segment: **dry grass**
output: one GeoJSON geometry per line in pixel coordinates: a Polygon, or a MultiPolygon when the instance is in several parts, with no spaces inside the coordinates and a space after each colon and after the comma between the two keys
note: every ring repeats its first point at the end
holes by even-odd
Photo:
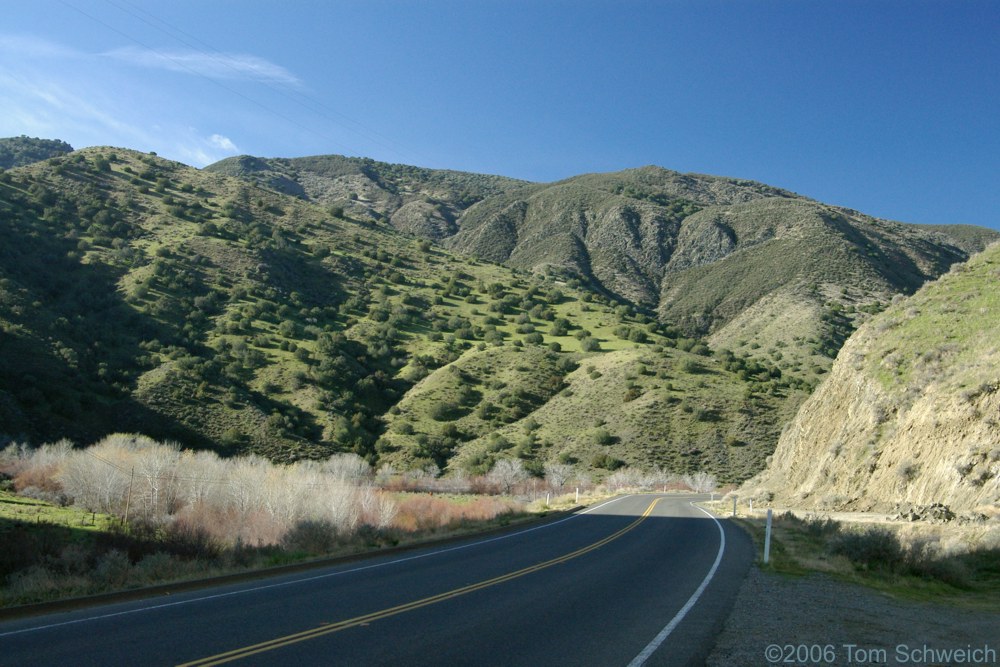
{"type": "Polygon", "coordinates": [[[392,523],[393,528],[410,533],[430,532],[467,525],[471,522],[490,522],[502,517],[509,517],[524,511],[524,506],[509,498],[487,496],[473,497],[443,497],[426,494],[397,494],[395,498],[398,506],[398,512],[392,523]]]}
{"type": "MultiPolygon", "coordinates": [[[[1000,590],[1000,525],[993,523],[973,525],[908,523],[887,521],[881,516],[857,517],[851,521],[812,514],[786,512],[774,516],[772,524],[771,559],[768,567],[777,572],[794,575],[817,571],[827,573],[844,580],[862,584],[902,598],[940,601],[957,605],[996,611],[1000,606],[997,594],[1000,590]]],[[[744,514],[735,520],[751,534],[758,546],[759,564],[762,557],[766,519],[759,511],[752,516],[744,514]]],[[[707,505],[722,516],[731,516],[731,504],[724,501],[707,505]]]]}

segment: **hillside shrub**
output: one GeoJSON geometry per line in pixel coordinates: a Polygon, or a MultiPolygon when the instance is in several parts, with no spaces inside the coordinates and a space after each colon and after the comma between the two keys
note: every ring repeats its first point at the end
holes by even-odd
{"type": "Polygon", "coordinates": [[[905,552],[896,534],[887,528],[874,527],[862,530],[844,532],[837,536],[830,547],[834,554],[845,556],[860,569],[893,572],[900,571],[906,562],[905,552]]]}
{"type": "Polygon", "coordinates": [[[608,446],[614,444],[615,438],[607,429],[602,427],[595,430],[593,436],[594,443],[601,446],[608,446]]]}
{"type": "Polygon", "coordinates": [[[599,454],[594,456],[591,462],[592,467],[611,471],[617,470],[625,465],[624,461],[616,458],[608,454],[599,454]]]}

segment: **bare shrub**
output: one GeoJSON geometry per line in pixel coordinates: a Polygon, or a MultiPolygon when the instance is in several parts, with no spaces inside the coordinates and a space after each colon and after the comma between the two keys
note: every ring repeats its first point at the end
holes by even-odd
{"type": "Polygon", "coordinates": [[[35,450],[25,445],[12,445],[5,449],[0,459],[3,472],[13,477],[15,491],[45,500],[51,500],[59,497],[64,491],[59,479],[61,469],[65,461],[72,451],[72,443],[64,439],[55,443],[43,445],[35,450]]]}
{"type": "Polygon", "coordinates": [[[510,495],[515,486],[527,480],[528,476],[520,459],[502,459],[497,461],[491,469],[487,476],[488,481],[496,485],[501,492],[505,495],[510,495]]]}
{"type": "Polygon", "coordinates": [[[710,473],[702,471],[696,473],[683,476],[682,481],[686,485],[693,491],[697,493],[706,493],[713,492],[717,487],[717,483],[715,477],[710,473]]]}
{"type": "Polygon", "coordinates": [[[995,527],[986,531],[981,537],[979,541],[978,548],[985,550],[989,550],[1000,551],[1000,527],[995,527]]]}
{"type": "Polygon", "coordinates": [[[544,465],[545,479],[554,492],[559,492],[573,476],[573,467],[567,464],[554,462],[549,462],[544,465]]]}
{"type": "Polygon", "coordinates": [[[281,543],[284,548],[290,551],[307,553],[313,555],[320,555],[332,552],[337,545],[337,528],[330,522],[326,520],[308,519],[296,523],[282,538],[281,543]]]}
{"type": "Polygon", "coordinates": [[[361,519],[361,524],[381,530],[389,527],[398,512],[398,507],[394,500],[387,494],[377,491],[373,488],[365,486],[359,490],[362,514],[361,519]]]}
{"type": "Polygon", "coordinates": [[[321,464],[321,470],[331,477],[340,481],[357,483],[372,478],[372,470],[370,465],[361,457],[355,454],[342,453],[333,455],[321,464]]]}
{"type": "Polygon", "coordinates": [[[625,489],[638,489],[642,482],[642,473],[636,469],[628,468],[621,468],[609,475],[605,481],[605,485],[609,491],[615,492],[625,489]]]}

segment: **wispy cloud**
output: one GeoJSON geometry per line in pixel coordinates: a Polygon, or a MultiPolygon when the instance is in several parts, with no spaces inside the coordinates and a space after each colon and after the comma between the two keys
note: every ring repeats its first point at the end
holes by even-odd
{"type": "Polygon", "coordinates": [[[86,54],[61,44],[33,36],[5,34],[0,34],[0,52],[7,53],[24,58],[83,58],[86,54]]]}
{"type": "Polygon", "coordinates": [[[301,81],[287,69],[256,56],[246,54],[208,53],[196,51],[176,51],[143,49],[135,47],[125,47],[106,52],[102,55],[135,65],[204,76],[220,79],[245,80],[293,86],[301,85],[301,81]]]}
{"type": "Polygon", "coordinates": [[[209,88],[205,96],[192,92],[171,77],[150,77],[147,68],[156,67],[216,78],[241,79],[268,84],[297,85],[299,80],[283,68],[249,55],[208,56],[200,53],[169,53],[138,49],[122,49],[106,54],[88,53],[44,39],[0,33],[0,136],[29,135],[63,139],[75,146],[114,145],[146,151],[155,150],[161,155],[200,167],[243,152],[224,128],[236,123],[229,112],[220,111],[226,96],[209,88]],[[178,103],[166,105],[159,103],[166,95],[176,99],[178,103]],[[205,132],[205,127],[222,131],[205,132]]]}
{"type": "Polygon", "coordinates": [[[218,134],[213,134],[207,137],[200,136],[194,129],[189,129],[185,136],[174,146],[173,152],[179,160],[197,167],[202,167],[241,152],[232,140],[225,136],[218,134]]]}
{"type": "Polygon", "coordinates": [[[222,150],[235,154],[235,153],[239,153],[239,150],[233,142],[227,137],[217,134],[212,134],[208,140],[211,145],[222,150]]]}
{"type": "Polygon", "coordinates": [[[100,96],[93,91],[84,96],[57,82],[31,72],[15,72],[0,65],[0,86],[5,92],[0,101],[0,113],[4,118],[4,125],[12,120],[29,131],[43,135],[62,137],[67,130],[90,136],[103,136],[116,137],[119,141],[147,145],[152,138],[138,127],[123,120],[111,110],[114,105],[100,100],[100,96]]]}

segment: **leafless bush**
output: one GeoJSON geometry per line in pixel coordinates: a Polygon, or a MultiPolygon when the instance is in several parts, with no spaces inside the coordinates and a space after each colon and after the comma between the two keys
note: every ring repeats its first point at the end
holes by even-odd
{"type": "Polygon", "coordinates": [[[697,493],[708,493],[713,491],[717,488],[717,483],[713,474],[702,471],[693,474],[685,475],[682,479],[683,483],[687,485],[691,490],[697,493]]]}
{"type": "Polygon", "coordinates": [[[305,520],[327,521],[343,534],[349,534],[365,522],[381,527],[390,524],[396,510],[391,500],[373,492],[371,467],[361,458],[352,454],[338,454],[325,461],[278,465],[254,455],[221,460],[215,453],[181,451],[177,444],[157,442],[141,435],[114,434],[85,449],[75,449],[66,441],[33,449],[17,446],[7,447],[0,455],[0,466],[17,476],[14,483],[49,495],[63,494],[81,508],[124,516],[128,507],[129,520],[164,526],[169,530],[200,531],[222,543],[233,544],[239,541],[253,545],[277,544],[290,527],[305,520]]]}
{"type": "Polygon", "coordinates": [[[625,489],[638,489],[642,482],[642,474],[640,470],[629,468],[622,468],[609,475],[605,481],[605,485],[609,491],[615,492],[625,489]]]}
{"type": "Polygon", "coordinates": [[[314,555],[319,555],[329,553],[337,546],[337,529],[330,521],[309,519],[296,523],[282,538],[282,544],[287,550],[304,552],[314,555]]]}
{"type": "Polygon", "coordinates": [[[496,485],[504,495],[510,495],[515,486],[527,480],[528,476],[520,459],[501,459],[496,462],[487,476],[487,480],[496,485]]]}
{"type": "Polygon", "coordinates": [[[544,464],[545,478],[552,490],[558,493],[573,476],[573,470],[572,465],[554,462],[544,464]]]}

